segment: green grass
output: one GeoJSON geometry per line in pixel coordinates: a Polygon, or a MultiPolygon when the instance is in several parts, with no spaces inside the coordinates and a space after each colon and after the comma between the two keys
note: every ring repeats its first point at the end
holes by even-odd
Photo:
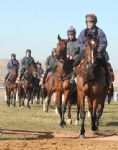
{"type": "MultiPolygon", "coordinates": [[[[6,103],[1,101],[0,102],[0,128],[3,129],[23,130],[40,131],[54,132],[57,131],[62,132],[66,132],[71,131],[76,132],[79,134],[80,125],[76,126],[74,124],[76,116],[76,108],[74,105],[72,108],[72,116],[73,124],[71,125],[67,125],[64,129],[59,126],[59,115],[56,115],[55,112],[54,107],[51,107],[51,108],[48,113],[43,112],[42,105],[40,105],[34,104],[31,109],[29,109],[26,107],[22,108],[16,107],[7,107],[6,103]]],[[[117,133],[118,135],[118,103],[114,102],[113,101],[110,105],[106,104],[102,118],[101,117],[100,128],[99,126],[100,131],[112,133],[117,133]]],[[[1,135],[0,139],[5,139],[9,138],[11,139],[19,137],[15,135],[1,135]]],[[[86,124],[86,131],[89,130],[90,132],[90,118],[86,117],[85,126],[86,124]]],[[[65,113],[66,118],[67,120],[67,116],[65,113]]],[[[25,136],[20,136],[22,138],[25,136]]],[[[31,136],[26,136],[29,137],[31,136]]]]}

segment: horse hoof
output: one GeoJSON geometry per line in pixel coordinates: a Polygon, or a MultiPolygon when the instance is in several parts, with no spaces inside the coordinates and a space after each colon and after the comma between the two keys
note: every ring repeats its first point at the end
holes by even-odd
{"type": "Polygon", "coordinates": [[[72,123],[72,119],[68,119],[68,121],[67,121],[70,126],[72,123]]]}
{"type": "Polygon", "coordinates": [[[29,109],[31,109],[31,106],[28,106],[29,109]]]}
{"type": "Polygon", "coordinates": [[[99,135],[99,131],[97,129],[96,131],[92,131],[93,137],[95,135],[99,135]]]}
{"type": "Polygon", "coordinates": [[[79,135],[80,140],[81,139],[85,139],[85,135],[79,135]]]}
{"type": "Polygon", "coordinates": [[[45,108],[44,112],[48,113],[48,110],[46,109],[45,108]]]}
{"type": "Polygon", "coordinates": [[[80,123],[79,122],[77,119],[75,122],[75,126],[76,126],[80,123]]]}
{"type": "Polygon", "coordinates": [[[66,125],[66,122],[61,122],[60,125],[63,129],[66,125]]]}
{"type": "Polygon", "coordinates": [[[61,128],[63,128],[67,125],[62,124],[61,126],[60,124],[61,128]]]}

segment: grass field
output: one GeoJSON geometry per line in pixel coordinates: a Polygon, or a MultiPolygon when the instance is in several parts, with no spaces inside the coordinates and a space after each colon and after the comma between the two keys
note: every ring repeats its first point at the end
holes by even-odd
{"type": "MultiPolygon", "coordinates": [[[[6,103],[1,101],[0,102],[0,128],[3,129],[23,130],[34,131],[54,132],[75,132],[79,134],[80,125],[76,126],[74,124],[75,119],[76,115],[76,108],[74,105],[72,108],[72,117],[73,123],[72,125],[68,125],[64,128],[61,128],[59,125],[59,115],[57,115],[55,114],[54,105],[51,105],[51,107],[48,113],[43,112],[42,105],[37,104],[33,104],[32,108],[31,109],[25,108],[27,107],[21,108],[19,108],[18,105],[14,108],[15,107],[7,107],[6,103]]],[[[114,102],[113,101],[110,105],[106,104],[105,107],[103,115],[101,119],[100,126],[99,128],[101,132],[103,132],[107,134],[118,134],[118,103],[114,102]]],[[[24,136],[14,135],[1,135],[0,138],[1,140],[6,139],[15,139],[19,138],[21,139],[25,137],[24,136]]],[[[90,118],[86,117],[86,130],[87,132],[90,131],[90,118]]],[[[24,138],[29,138],[32,137],[28,135],[24,138]]]]}

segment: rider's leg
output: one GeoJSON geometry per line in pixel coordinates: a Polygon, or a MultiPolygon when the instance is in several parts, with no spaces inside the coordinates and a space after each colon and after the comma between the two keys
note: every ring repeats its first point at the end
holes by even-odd
{"type": "Polygon", "coordinates": [[[43,84],[45,84],[46,79],[49,72],[50,72],[50,68],[47,68],[44,74],[43,80],[43,84]]]}
{"type": "Polygon", "coordinates": [[[74,83],[75,81],[76,74],[74,70],[73,69],[72,75],[70,81],[70,83],[74,83]]]}
{"type": "Polygon", "coordinates": [[[21,80],[25,72],[25,69],[23,68],[21,68],[19,78],[21,80]]]}
{"type": "Polygon", "coordinates": [[[110,83],[110,74],[108,68],[108,64],[104,57],[102,57],[101,62],[103,68],[104,68],[106,77],[106,81],[109,85],[110,83]]]}
{"type": "MultiPolygon", "coordinates": [[[[73,65],[74,66],[78,66],[76,65],[80,64],[81,61],[84,57],[84,50],[81,50],[80,53],[74,56],[73,65]]],[[[70,83],[73,83],[75,79],[76,75],[75,70],[74,72],[74,68],[73,71],[70,81],[70,83]]]]}

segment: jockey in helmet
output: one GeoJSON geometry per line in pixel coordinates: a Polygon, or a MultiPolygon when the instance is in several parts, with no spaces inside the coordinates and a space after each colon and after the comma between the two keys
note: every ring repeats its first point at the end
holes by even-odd
{"type": "Polygon", "coordinates": [[[79,37],[78,38],[78,42],[80,49],[80,54],[78,58],[79,62],[81,61],[84,56],[84,49],[85,49],[84,45],[87,39],[91,39],[93,38],[97,39],[97,49],[100,54],[99,58],[98,59],[100,60],[101,64],[104,69],[106,73],[106,79],[107,83],[109,83],[109,79],[110,79],[109,75],[107,62],[109,59],[109,58],[108,54],[106,50],[107,44],[107,39],[105,33],[100,28],[96,26],[97,20],[97,16],[93,14],[88,14],[85,16],[85,20],[87,28],[85,29],[81,32],[80,33],[79,37]]]}
{"type": "MultiPolygon", "coordinates": [[[[71,61],[73,65],[73,66],[77,65],[78,61],[79,49],[78,42],[76,36],[76,29],[75,28],[71,26],[67,31],[68,40],[67,45],[67,59],[71,61]]],[[[73,83],[75,76],[75,72],[73,72],[70,82],[71,83],[73,83]]]]}
{"type": "Polygon", "coordinates": [[[5,83],[8,77],[10,72],[13,68],[15,66],[16,66],[18,71],[19,69],[19,63],[17,59],[16,58],[16,54],[12,53],[11,56],[11,60],[8,62],[7,67],[8,72],[5,77],[5,83]]]}
{"type": "Polygon", "coordinates": [[[45,81],[49,72],[54,73],[55,69],[56,62],[55,51],[55,47],[52,51],[52,54],[48,56],[45,63],[46,69],[45,74],[44,72],[43,84],[45,84],[45,81]]]}
{"type": "Polygon", "coordinates": [[[41,78],[44,72],[43,67],[42,69],[42,64],[38,61],[37,63],[36,61],[36,65],[38,76],[38,78],[41,78]]]}
{"type": "Polygon", "coordinates": [[[26,56],[22,58],[24,59],[21,60],[21,67],[20,74],[19,78],[21,79],[27,69],[33,64],[35,64],[34,58],[31,56],[31,51],[32,50],[28,49],[26,51],[26,56]]]}

